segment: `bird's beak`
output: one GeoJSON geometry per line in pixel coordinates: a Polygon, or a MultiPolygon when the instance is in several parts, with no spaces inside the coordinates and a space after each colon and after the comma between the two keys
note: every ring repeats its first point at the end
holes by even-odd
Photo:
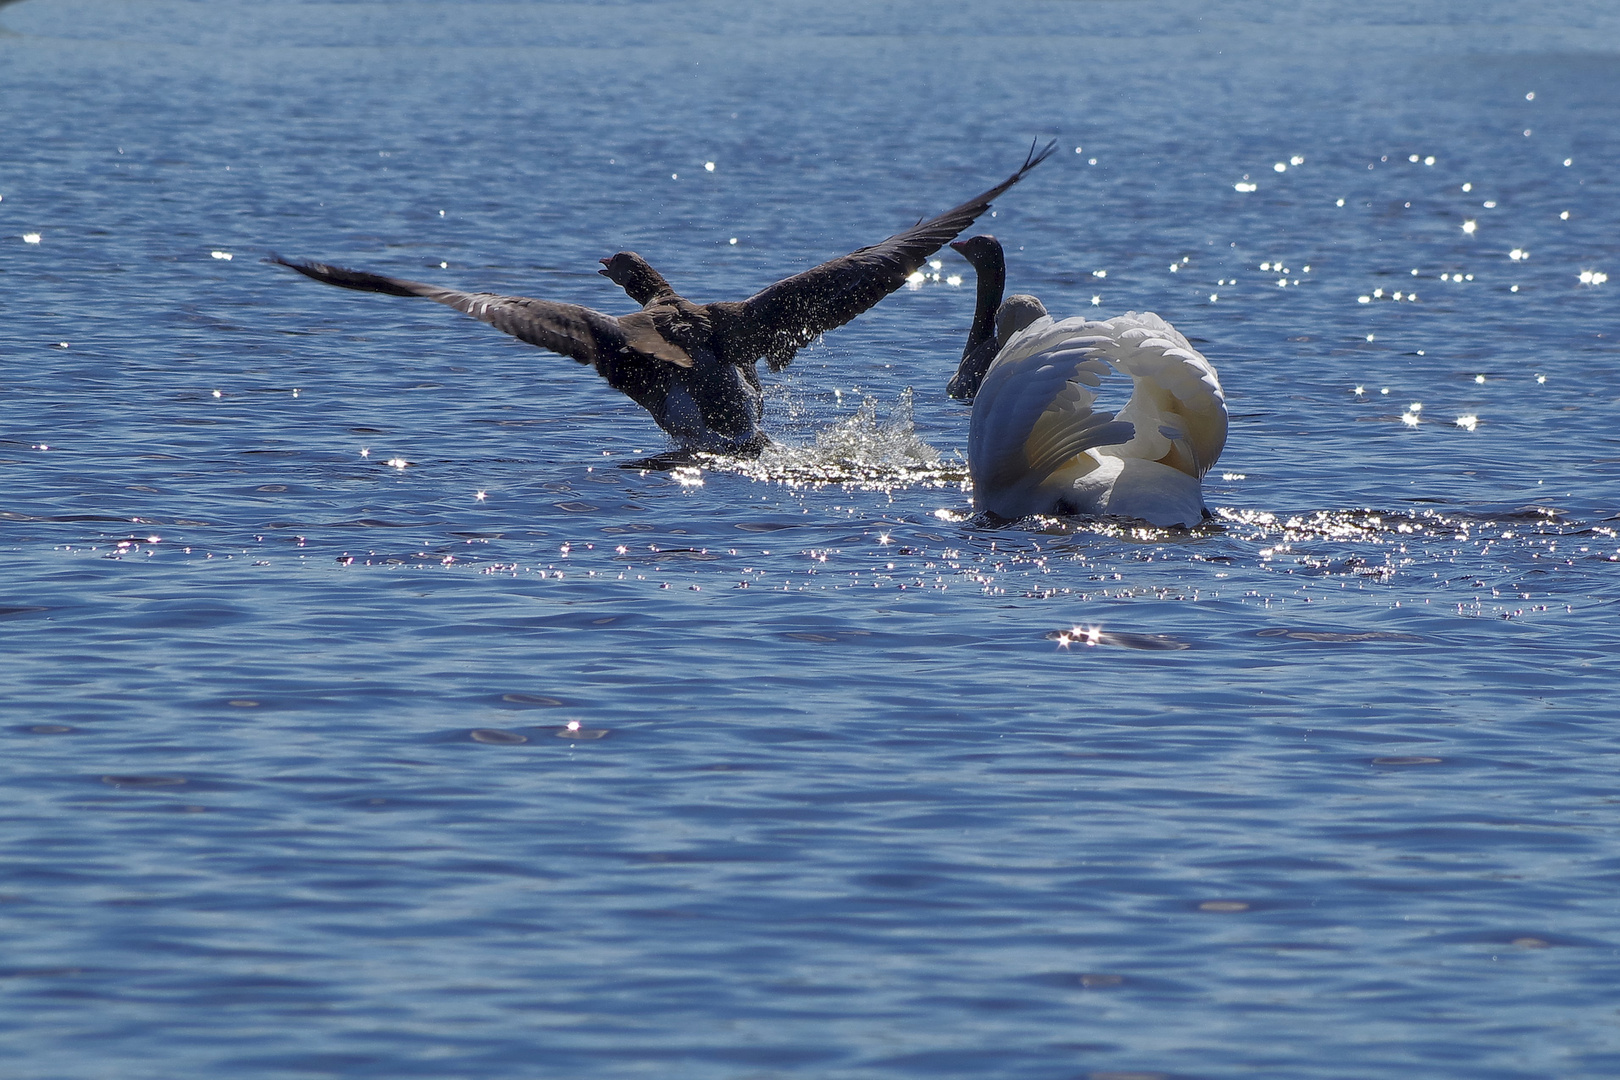
{"type": "Polygon", "coordinates": [[[950,242],[949,246],[954,250],[961,254],[965,254],[964,249],[967,245],[967,241],[959,240],[950,242]]]}
{"type": "Polygon", "coordinates": [[[605,276],[609,274],[608,266],[609,266],[611,260],[608,258],[603,258],[598,261],[603,265],[603,269],[599,270],[598,273],[605,276]]]}

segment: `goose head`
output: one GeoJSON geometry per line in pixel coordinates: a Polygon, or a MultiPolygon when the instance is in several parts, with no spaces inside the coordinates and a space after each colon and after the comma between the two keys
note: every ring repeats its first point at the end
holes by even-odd
{"type": "Polygon", "coordinates": [[[975,314],[957,371],[947,387],[949,396],[958,400],[971,401],[977,393],[978,387],[996,352],[994,325],[995,316],[1002,299],[1005,282],[1005,264],[1003,250],[998,240],[990,234],[979,234],[964,240],[953,241],[950,245],[973,266],[977,280],[977,292],[975,314]]]}
{"type": "Polygon", "coordinates": [[[1002,246],[994,236],[983,234],[950,244],[974,266],[977,279],[977,295],[974,319],[958,370],[948,386],[949,396],[970,402],[975,396],[986,372],[997,355],[1011,337],[1047,313],[1040,301],[1033,296],[1018,294],[1003,300],[1005,284],[1005,261],[1002,246]]]}
{"type": "Polygon", "coordinates": [[[609,258],[600,259],[604,267],[599,272],[621,287],[636,302],[645,305],[660,294],[672,291],[666,279],[636,252],[622,251],[609,258]]]}

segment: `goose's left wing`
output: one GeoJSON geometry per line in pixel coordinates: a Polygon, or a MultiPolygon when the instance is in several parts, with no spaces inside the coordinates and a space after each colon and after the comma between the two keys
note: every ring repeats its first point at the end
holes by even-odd
{"type": "Polygon", "coordinates": [[[272,255],[266,261],[285,266],[322,283],[348,289],[407,297],[421,297],[452,307],[523,341],[594,367],[616,387],[616,370],[630,353],[638,353],[687,368],[693,363],[686,354],[660,336],[650,316],[640,311],[619,319],[583,306],[527,297],[468,292],[316,262],[296,262],[272,255]]]}

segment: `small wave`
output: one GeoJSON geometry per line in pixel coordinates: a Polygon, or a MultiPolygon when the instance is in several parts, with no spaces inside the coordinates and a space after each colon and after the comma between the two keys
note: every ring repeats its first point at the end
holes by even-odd
{"type": "Polygon", "coordinates": [[[1563,511],[1540,507],[1523,507],[1514,509],[1382,510],[1367,508],[1322,511],[1280,516],[1264,511],[1217,508],[1215,514],[1229,535],[1257,541],[1268,540],[1287,542],[1310,539],[1352,541],[1399,542],[1409,539],[1468,540],[1511,539],[1518,535],[1559,536],[1575,530],[1579,525],[1566,521],[1563,511]]]}

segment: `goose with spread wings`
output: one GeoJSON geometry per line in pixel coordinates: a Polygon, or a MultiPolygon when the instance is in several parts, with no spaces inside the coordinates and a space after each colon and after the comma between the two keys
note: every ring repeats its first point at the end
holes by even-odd
{"type": "Polygon", "coordinates": [[[1229,425],[1224,393],[1214,367],[1177,330],[1156,314],[1131,312],[1100,322],[1077,317],[1055,321],[1036,297],[1018,294],[1002,300],[1005,277],[1004,254],[994,237],[981,235],[951,244],[974,266],[980,284],[974,322],[949,394],[973,402],[967,449],[975,509],[1008,519],[1038,514],[1076,514],[1132,518],[1160,526],[1195,526],[1209,515],[1201,495],[1201,481],[1223,450],[1229,425]],[[1128,402],[1116,414],[1093,407],[1106,377],[1127,375],[1133,384],[1128,402]]]}
{"type": "Polygon", "coordinates": [[[622,288],[642,309],[617,317],[582,306],[526,297],[467,292],[314,262],[293,262],[273,255],[269,260],[331,285],[398,296],[423,297],[453,307],[524,341],[594,367],[601,376],[648,411],[661,428],[687,449],[744,456],[757,455],[769,441],[760,428],[764,398],[755,365],[762,358],[776,371],[787,365],[798,350],[826,331],[842,326],[900,287],[928,258],[986,211],[992,202],[1053,152],[1054,142],[1037,151],[1033,146],[1022,166],[1003,182],[965,202],[882,241],[776,282],[744,301],[697,304],[680,296],[657,270],[635,252],[623,251],[603,260],[600,272],[622,288]]]}

